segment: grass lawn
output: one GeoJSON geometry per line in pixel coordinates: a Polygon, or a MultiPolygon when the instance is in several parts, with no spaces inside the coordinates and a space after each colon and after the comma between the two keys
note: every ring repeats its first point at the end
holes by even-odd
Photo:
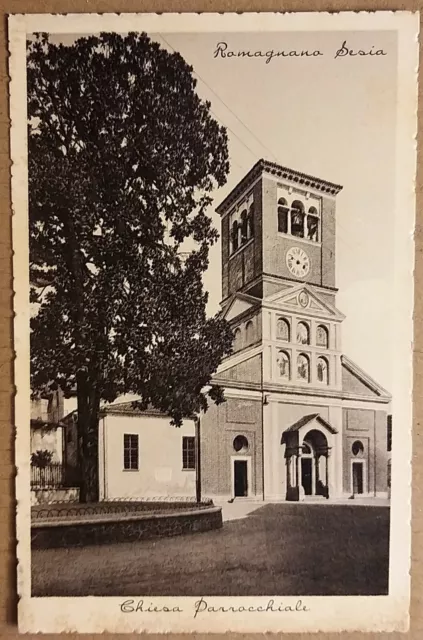
{"type": "Polygon", "coordinates": [[[34,596],[137,595],[143,596],[166,595],[197,596],[230,595],[384,595],[388,591],[389,508],[379,507],[324,505],[266,504],[240,520],[226,522],[221,530],[149,541],[80,548],[37,550],[32,552],[32,588],[34,596]]]}

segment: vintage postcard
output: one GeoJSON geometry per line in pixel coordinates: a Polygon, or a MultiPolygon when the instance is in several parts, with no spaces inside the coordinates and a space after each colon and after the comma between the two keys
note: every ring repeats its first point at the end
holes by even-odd
{"type": "Polygon", "coordinates": [[[19,624],[22,632],[230,632],[405,631],[409,626],[410,579],[413,296],[418,42],[419,15],[407,12],[327,14],[16,15],[9,17],[15,316],[16,439],[19,624]]]}

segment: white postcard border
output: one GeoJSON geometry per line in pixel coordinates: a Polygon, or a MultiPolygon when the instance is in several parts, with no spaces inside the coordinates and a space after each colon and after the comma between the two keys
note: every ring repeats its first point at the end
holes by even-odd
{"type": "Polygon", "coordinates": [[[413,293],[415,204],[414,180],[416,167],[418,37],[419,15],[407,12],[320,13],[264,14],[134,14],[16,15],[9,18],[11,134],[15,317],[16,453],[17,479],[16,483],[17,509],[19,620],[20,631],[55,633],[66,631],[91,633],[98,632],[178,632],[355,631],[407,631],[409,622],[411,526],[411,464],[413,293]],[[29,305],[26,111],[26,70],[25,47],[26,33],[38,31],[57,33],[89,33],[109,30],[123,33],[136,30],[171,32],[373,30],[389,30],[398,32],[398,93],[395,222],[395,277],[394,288],[396,327],[393,359],[397,364],[393,388],[393,414],[395,423],[406,426],[393,432],[390,567],[389,596],[309,597],[204,597],[210,607],[268,607],[271,599],[275,606],[307,607],[309,611],[277,613],[254,612],[200,613],[194,618],[196,598],[140,597],[31,598],[29,460],[29,425],[30,407],[29,365],[29,305]],[[131,599],[137,602],[144,600],[144,612],[123,613],[121,603],[131,599]],[[179,607],[184,613],[145,612],[151,604],[159,609],[179,607]]]}

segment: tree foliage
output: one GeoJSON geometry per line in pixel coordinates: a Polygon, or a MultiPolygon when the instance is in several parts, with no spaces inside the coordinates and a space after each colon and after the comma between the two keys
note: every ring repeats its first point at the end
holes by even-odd
{"type": "MultiPolygon", "coordinates": [[[[198,97],[192,70],[178,53],[170,54],[144,34],[119,35],[107,33],[79,39],[71,47],[53,43],[42,33],[28,43],[27,85],[28,89],[29,203],[31,299],[37,309],[31,321],[31,381],[34,391],[60,385],[66,394],[78,394],[78,430],[82,462],[91,488],[82,492],[92,498],[95,482],[93,466],[97,458],[97,426],[100,400],[112,401],[125,392],[140,395],[142,407],[150,404],[167,412],[178,426],[185,417],[207,408],[207,397],[202,391],[224,355],[231,351],[232,333],[222,317],[206,318],[207,297],[201,278],[208,265],[209,248],[218,238],[207,212],[213,189],[224,184],[229,168],[226,130],[211,117],[209,104],[198,97]]],[[[212,400],[219,402],[223,398],[218,390],[212,390],[212,400]]]]}

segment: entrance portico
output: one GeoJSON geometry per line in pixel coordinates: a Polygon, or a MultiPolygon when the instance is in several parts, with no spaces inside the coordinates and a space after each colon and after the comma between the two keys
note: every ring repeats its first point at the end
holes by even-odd
{"type": "Polygon", "coordinates": [[[293,501],[303,500],[308,496],[321,496],[329,499],[331,482],[329,458],[334,442],[334,437],[338,431],[318,414],[311,414],[303,417],[283,432],[281,444],[285,446],[286,488],[286,500],[293,501]]]}

